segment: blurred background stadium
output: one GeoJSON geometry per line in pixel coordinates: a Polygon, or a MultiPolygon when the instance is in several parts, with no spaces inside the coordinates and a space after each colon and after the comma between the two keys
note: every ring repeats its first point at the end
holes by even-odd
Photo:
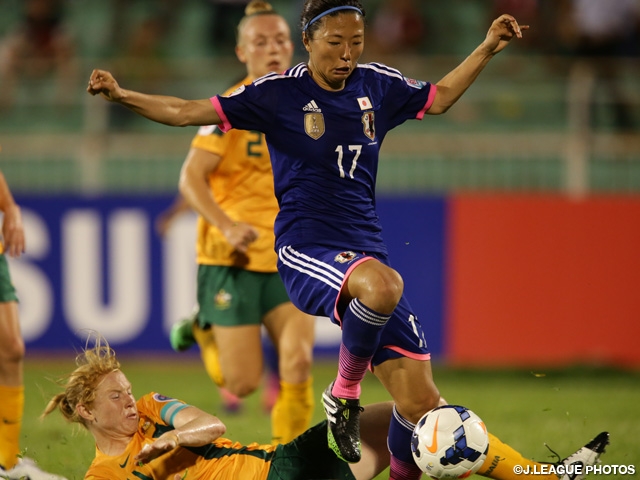
{"type": "MultiPolygon", "coordinates": [[[[638,124],[640,115],[638,56],[640,42],[636,28],[608,50],[608,79],[601,78],[594,57],[579,57],[579,37],[561,0],[374,1],[367,2],[369,29],[364,61],[382,61],[415,78],[437,81],[481,41],[490,22],[499,11],[511,11],[524,23],[532,24],[527,36],[497,57],[455,108],[443,117],[410,123],[394,132],[386,142],[379,184],[380,193],[447,193],[463,191],[562,193],[636,193],[640,188],[638,124]]],[[[177,172],[194,129],[174,129],[154,124],[83,94],[91,68],[110,68],[124,86],[144,91],[168,93],[191,98],[202,98],[221,91],[245,72],[233,54],[234,19],[219,26],[214,23],[226,4],[231,20],[244,2],[205,0],[112,0],[92,3],[78,0],[2,0],[0,35],[4,38],[0,130],[3,142],[3,167],[16,190],[27,192],[174,192],[177,172]],[[7,64],[15,31],[25,27],[25,11],[30,9],[44,17],[32,30],[34,54],[7,64]],[[47,22],[59,26],[69,47],[55,58],[47,22]]],[[[298,19],[301,1],[272,1],[290,22],[298,49],[297,61],[305,60],[300,49],[298,19]]]]}
{"type": "MultiPolygon", "coordinates": [[[[433,351],[454,362],[511,363],[598,362],[640,365],[640,353],[630,344],[638,327],[640,268],[640,81],[638,17],[622,10],[638,1],[616,0],[600,12],[603,2],[539,0],[376,1],[365,2],[369,12],[365,60],[382,61],[412,77],[436,82],[479,43],[497,12],[510,11],[532,30],[494,59],[457,105],[445,115],[403,125],[388,136],[383,147],[378,184],[381,217],[396,266],[407,279],[407,290],[420,316],[430,325],[433,351]],[[544,356],[527,339],[533,331],[557,331],[557,342],[544,345],[544,356]],[[488,342],[485,349],[472,348],[470,340],[488,342]]],[[[167,349],[166,332],[173,321],[191,310],[193,299],[193,218],[185,218],[162,242],[153,231],[153,221],[176,193],[179,170],[196,128],[172,128],[152,123],[85,93],[86,78],[94,67],[111,69],[124,87],[197,99],[220,92],[244,73],[233,53],[235,26],[246,2],[205,0],[115,0],[96,2],[73,0],[3,0],[0,18],[0,137],[2,170],[26,212],[30,257],[11,266],[22,299],[24,336],[33,348],[65,348],[67,336],[84,327],[100,329],[122,348],[167,349]]],[[[272,1],[291,23],[298,50],[296,61],[303,61],[297,24],[301,1],[272,1]]]]}
{"type": "MultiPolygon", "coordinates": [[[[385,138],[378,179],[380,213],[394,264],[405,278],[408,296],[426,327],[435,358],[441,366],[549,368],[580,366],[613,367],[630,373],[629,398],[639,400],[640,320],[640,18],[621,10],[638,0],[367,0],[368,38],[363,61],[378,61],[397,68],[410,77],[436,82],[481,42],[492,19],[505,10],[532,29],[493,60],[456,106],[445,115],[403,125],[385,138]],[[579,4],[597,11],[573,10],[579,4]]],[[[23,330],[29,353],[39,363],[55,352],[73,353],[82,343],[77,333],[85,327],[101,331],[119,352],[170,353],[168,333],[171,324],[191,311],[195,297],[193,216],[186,215],[163,240],[154,232],[154,222],[176,193],[179,170],[196,128],[179,129],[154,124],[84,92],[92,68],[110,69],[124,88],[194,98],[212,96],[243,76],[244,68],[233,55],[235,25],[245,2],[229,0],[1,0],[0,11],[0,166],[24,211],[29,256],[10,265],[20,297],[23,330]]],[[[289,20],[298,51],[294,61],[304,61],[297,24],[301,1],[272,0],[272,4],[289,20]]],[[[340,331],[321,318],[318,323],[318,355],[334,354],[340,331]]],[[[588,381],[599,386],[608,373],[588,381]]],[[[590,404],[585,389],[578,397],[590,404]]]]}

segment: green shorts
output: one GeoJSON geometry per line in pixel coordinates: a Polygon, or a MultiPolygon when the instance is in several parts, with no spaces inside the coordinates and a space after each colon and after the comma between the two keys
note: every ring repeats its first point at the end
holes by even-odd
{"type": "Polygon", "coordinates": [[[16,294],[16,291],[11,281],[7,260],[4,254],[0,254],[0,303],[11,302],[18,302],[18,298],[16,294]]]}
{"type": "Polygon", "coordinates": [[[267,480],[325,480],[329,479],[342,480],[355,480],[347,462],[341,461],[328,446],[327,439],[327,424],[326,420],[311,428],[289,443],[277,447],[271,460],[271,464],[267,480]]]}
{"type": "Polygon", "coordinates": [[[252,272],[235,267],[199,265],[197,283],[197,297],[199,310],[198,319],[200,326],[204,328],[211,325],[229,326],[252,325],[260,325],[264,315],[275,307],[290,301],[281,278],[277,272],[271,273],[252,272]]]}

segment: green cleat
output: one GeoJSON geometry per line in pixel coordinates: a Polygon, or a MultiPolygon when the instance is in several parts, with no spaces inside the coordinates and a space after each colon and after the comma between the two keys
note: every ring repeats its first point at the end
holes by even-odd
{"type": "Polygon", "coordinates": [[[332,393],[333,381],[325,390],[323,394],[323,403],[328,422],[327,438],[329,447],[333,450],[337,457],[348,463],[356,463],[360,461],[361,457],[361,447],[359,423],[360,414],[363,410],[358,399],[342,399],[334,396],[332,393]]]}
{"type": "Polygon", "coordinates": [[[177,352],[182,352],[187,350],[195,344],[196,340],[193,334],[193,327],[197,317],[191,316],[193,317],[186,318],[178,322],[172,326],[170,334],[170,343],[173,350],[177,352]]]}

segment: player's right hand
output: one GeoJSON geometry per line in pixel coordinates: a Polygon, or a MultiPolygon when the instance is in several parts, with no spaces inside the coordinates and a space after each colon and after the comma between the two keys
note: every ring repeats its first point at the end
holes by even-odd
{"type": "Polygon", "coordinates": [[[223,232],[227,240],[234,249],[242,254],[246,254],[249,245],[258,238],[258,231],[252,226],[243,222],[237,222],[223,232]]]}
{"type": "Polygon", "coordinates": [[[11,257],[18,258],[25,252],[25,236],[20,207],[14,204],[4,211],[4,216],[1,233],[4,243],[5,252],[11,257]]]}
{"type": "Polygon", "coordinates": [[[99,94],[109,101],[116,101],[123,97],[123,92],[113,76],[110,72],[104,70],[94,69],[91,74],[88,85],[87,92],[93,95],[99,94]]]}

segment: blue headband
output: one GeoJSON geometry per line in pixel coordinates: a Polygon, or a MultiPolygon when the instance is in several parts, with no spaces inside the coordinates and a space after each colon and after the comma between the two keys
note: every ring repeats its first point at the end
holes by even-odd
{"type": "Polygon", "coordinates": [[[303,32],[307,32],[306,31],[310,25],[325,16],[337,11],[344,10],[353,10],[363,16],[362,12],[358,7],[352,6],[340,6],[329,9],[313,18],[307,23],[303,29],[303,32]]]}

